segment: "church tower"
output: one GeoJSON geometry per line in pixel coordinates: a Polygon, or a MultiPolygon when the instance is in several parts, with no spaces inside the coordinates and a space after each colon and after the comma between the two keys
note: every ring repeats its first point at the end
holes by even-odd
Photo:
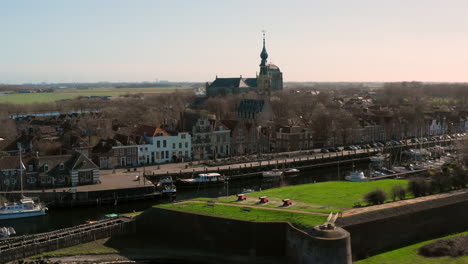
{"type": "Polygon", "coordinates": [[[271,93],[271,77],[268,70],[267,60],[268,56],[265,45],[265,31],[263,31],[263,48],[260,55],[261,59],[260,68],[260,73],[257,77],[257,93],[260,95],[268,95],[268,97],[271,93]]]}

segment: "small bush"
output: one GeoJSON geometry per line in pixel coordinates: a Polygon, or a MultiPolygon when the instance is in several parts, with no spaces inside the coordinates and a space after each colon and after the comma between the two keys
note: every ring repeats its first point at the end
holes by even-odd
{"type": "Polygon", "coordinates": [[[412,193],[415,197],[425,196],[428,192],[429,187],[427,182],[422,178],[414,178],[410,180],[408,184],[408,191],[412,193]]]}
{"type": "Polygon", "coordinates": [[[397,184],[392,187],[391,193],[393,201],[396,201],[397,199],[397,198],[401,200],[405,199],[406,195],[406,191],[404,187],[400,184],[397,184]]]}
{"type": "Polygon", "coordinates": [[[368,193],[364,196],[364,200],[370,205],[376,205],[384,203],[386,199],[386,192],[381,189],[376,189],[368,193]]]}
{"type": "Polygon", "coordinates": [[[419,249],[419,254],[426,257],[441,257],[446,256],[457,257],[465,255],[468,255],[468,235],[461,235],[455,237],[439,240],[433,242],[425,245],[419,249]]]}

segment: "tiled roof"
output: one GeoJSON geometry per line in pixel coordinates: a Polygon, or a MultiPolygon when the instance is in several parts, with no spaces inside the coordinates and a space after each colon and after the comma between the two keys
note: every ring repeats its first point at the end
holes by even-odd
{"type": "Polygon", "coordinates": [[[163,129],[158,127],[145,125],[140,125],[133,133],[133,134],[143,136],[153,137],[160,136],[170,136],[170,134],[166,131],[163,129]]]}
{"type": "Polygon", "coordinates": [[[240,102],[238,107],[237,110],[239,112],[259,113],[263,111],[263,109],[265,102],[264,100],[246,99],[242,99],[240,102]]]}
{"type": "Polygon", "coordinates": [[[257,82],[256,78],[244,78],[239,77],[235,78],[216,78],[214,82],[208,87],[212,88],[253,88],[257,87],[257,82]]]}

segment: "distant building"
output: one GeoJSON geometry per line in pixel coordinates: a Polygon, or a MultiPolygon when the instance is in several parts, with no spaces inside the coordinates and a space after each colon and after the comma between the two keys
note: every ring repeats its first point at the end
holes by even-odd
{"type": "Polygon", "coordinates": [[[269,121],[273,120],[273,111],[269,100],[259,99],[242,99],[239,104],[236,108],[236,116],[237,120],[245,120],[254,121],[256,125],[265,126],[269,121]]]}
{"type": "Polygon", "coordinates": [[[255,78],[243,78],[242,76],[233,78],[216,78],[211,84],[206,87],[206,95],[209,97],[220,96],[228,94],[247,92],[251,91],[256,92],[261,95],[268,95],[273,91],[283,90],[283,75],[278,66],[271,64],[267,64],[268,54],[265,47],[265,35],[263,41],[263,48],[260,55],[261,59],[260,72],[255,78]]]}

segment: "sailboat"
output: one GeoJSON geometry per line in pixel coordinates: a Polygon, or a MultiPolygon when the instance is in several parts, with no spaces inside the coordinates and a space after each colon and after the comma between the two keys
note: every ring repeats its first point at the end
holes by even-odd
{"type": "Polygon", "coordinates": [[[4,203],[2,207],[0,207],[0,220],[7,219],[11,219],[28,217],[44,215],[46,214],[47,207],[46,207],[41,204],[36,204],[33,199],[23,196],[23,172],[25,168],[24,164],[22,163],[21,148],[19,149],[20,163],[20,172],[21,194],[21,198],[19,202],[15,203],[4,203]]]}

